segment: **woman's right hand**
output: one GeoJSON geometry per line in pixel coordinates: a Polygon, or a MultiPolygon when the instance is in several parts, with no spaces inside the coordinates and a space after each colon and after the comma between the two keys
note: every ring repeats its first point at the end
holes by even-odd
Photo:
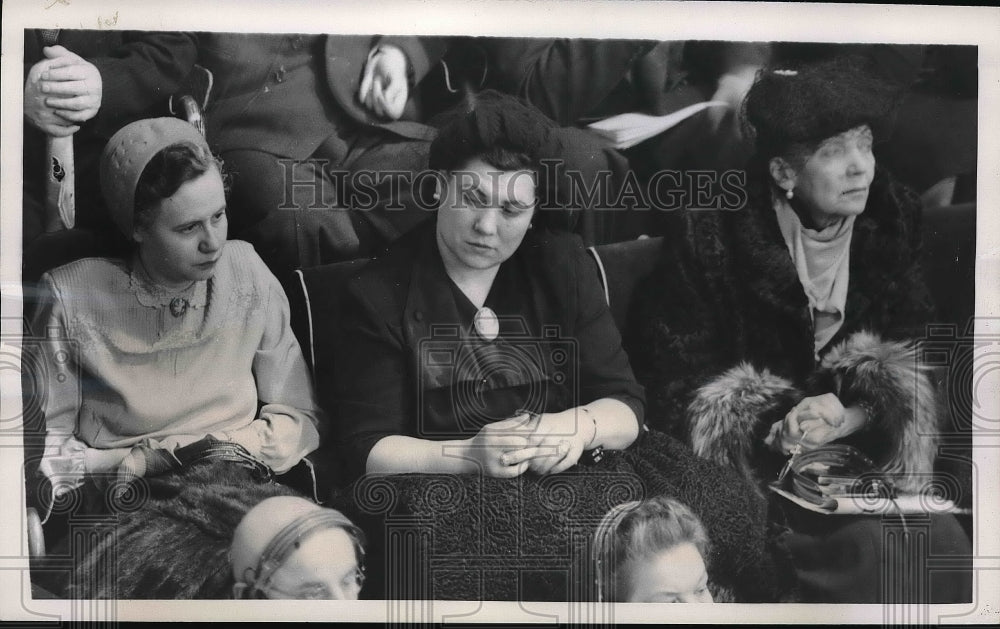
{"type": "Polygon", "coordinates": [[[529,443],[534,427],[530,417],[523,415],[484,425],[476,435],[467,441],[467,456],[485,475],[501,478],[515,478],[527,471],[531,460],[539,455],[539,449],[529,443]]]}

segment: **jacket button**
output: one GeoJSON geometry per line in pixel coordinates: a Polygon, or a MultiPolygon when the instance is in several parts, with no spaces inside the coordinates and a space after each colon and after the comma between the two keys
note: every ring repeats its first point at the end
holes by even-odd
{"type": "Polygon", "coordinates": [[[422,311],[415,311],[413,315],[414,319],[419,322],[422,322],[424,318],[422,311]]]}

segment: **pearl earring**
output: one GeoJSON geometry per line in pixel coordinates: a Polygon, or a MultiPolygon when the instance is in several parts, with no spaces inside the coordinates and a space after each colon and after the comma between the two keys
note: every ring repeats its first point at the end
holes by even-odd
{"type": "Polygon", "coordinates": [[[794,189],[790,188],[786,191],[785,195],[788,200],[792,199],[794,195],[793,190],[794,189]]]}

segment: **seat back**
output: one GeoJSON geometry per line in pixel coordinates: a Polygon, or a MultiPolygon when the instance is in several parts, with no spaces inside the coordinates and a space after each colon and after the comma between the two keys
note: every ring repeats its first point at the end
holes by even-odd
{"type": "MultiPolygon", "coordinates": [[[[368,258],[333,263],[295,271],[295,279],[288,288],[288,296],[291,308],[291,325],[314,377],[317,356],[330,349],[333,333],[341,314],[343,291],[347,280],[363,268],[368,258]]],[[[588,249],[604,288],[605,296],[619,330],[623,330],[637,283],[653,269],[658,259],[663,238],[657,237],[596,246],[588,249]]]]}
{"type": "Polygon", "coordinates": [[[331,348],[333,332],[339,324],[343,305],[343,294],[347,280],[367,265],[368,259],[356,259],[296,270],[295,279],[287,289],[291,312],[291,327],[301,347],[310,371],[315,379],[316,357],[331,348]]]}
{"type": "Polygon", "coordinates": [[[596,265],[604,287],[606,299],[616,324],[623,334],[637,284],[652,271],[659,259],[663,241],[663,237],[654,237],[608,244],[591,247],[588,250],[596,265]]]}
{"type": "Polygon", "coordinates": [[[976,203],[958,204],[925,208],[922,216],[923,256],[922,261],[926,283],[937,308],[941,323],[955,325],[959,334],[966,332],[972,333],[970,326],[974,313],[975,303],[976,203]]]}

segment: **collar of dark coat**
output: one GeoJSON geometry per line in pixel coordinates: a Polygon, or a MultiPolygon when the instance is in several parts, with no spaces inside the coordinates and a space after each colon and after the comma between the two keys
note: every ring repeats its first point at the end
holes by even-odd
{"type": "MultiPolygon", "coordinates": [[[[761,302],[764,310],[774,312],[784,320],[796,320],[803,338],[813,336],[807,299],[779,228],[767,186],[751,189],[746,209],[729,212],[688,212],[688,226],[693,254],[709,272],[734,276],[733,287],[745,286],[747,298],[761,302]]],[[[877,298],[894,279],[890,269],[899,269],[900,262],[905,259],[909,236],[902,213],[904,201],[901,197],[901,190],[882,170],[876,170],[865,211],[855,221],[850,254],[850,277],[844,325],[827,347],[831,347],[866,320],[877,298]]]]}
{"type": "MultiPolygon", "coordinates": [[[[402,325],[405,342],[415,353],[416,367],[426,380],[423,389],[453,385],[451,369],[429,369],[427,361],[421,359],[419,347],[422,342],[452,338],[459,339],[465,331],[456,323],[462,320],[436,244],[434,221],[429,221],[404,237],[411,247],[409,279],[403,309],[402,325]]],[[[573,265],[566,255],[567,247],[560,245],[562,238],[546,231],[533,229],[528,231],[519,248],[505,264],[520,263],[541,272],[528,274],[530,284],[524,289],[530,291],[534,320],[544,325],[554,325],[563,336],[572,334],[572,307],[566,295],[576,285],[568,270],[573,265]]]]}

